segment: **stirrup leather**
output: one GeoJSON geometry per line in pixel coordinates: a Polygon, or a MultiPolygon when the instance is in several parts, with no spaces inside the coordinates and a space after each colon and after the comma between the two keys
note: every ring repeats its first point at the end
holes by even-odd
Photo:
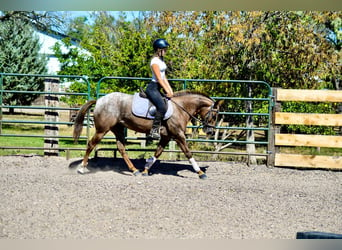
{"type": "Polygon", "coordinates": [[[149,137],[153,138],[154,139],[160,139],[160,127],[152,127],[151,131],[150,132],[149,137]]]}

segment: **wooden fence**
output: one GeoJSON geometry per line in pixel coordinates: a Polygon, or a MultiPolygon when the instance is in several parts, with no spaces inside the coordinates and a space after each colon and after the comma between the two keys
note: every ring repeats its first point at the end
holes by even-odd
{"type": "Polygon", "coordinates": [[[340,154],[334,155],[313,155],[293,154],[281,153],[279,148],[286,146],[294,147],[296,146],[315,147],[342,148],[342,136],[322,135],[286,134],[280,133],[280,125],[304,125],[308,126],[312,125],[329,126],[337,127],[342,126],[342,114],[321,114],[293,113],[281,112],[281,102],[285,101],[304,102],[342,102],[342,91],[322,90],[308,90],[286,89],[274,89],[275,103],[272,121],[271,140],[269,147],[272,152],[269,162],[270,165],[282,167],[316,168],[323,169],[335,169],[342,170],[342,157],[340,154]]]}

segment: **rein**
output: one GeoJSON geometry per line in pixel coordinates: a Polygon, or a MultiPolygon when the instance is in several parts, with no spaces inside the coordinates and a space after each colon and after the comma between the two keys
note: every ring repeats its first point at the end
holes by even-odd
{"type": "Polygon", "coordinates": [[[209,127],[214,128],[215,126],[208,124],[208,122],[207,120],[212,112],[216,112],[218,111],[213,109],[214,104],[211,105],[210,109],[206,115],[204,120],[199,119],[193,115],[188,112],[185,108],[174,101],[170,98],[167,98],[172,102],[180,108],[186,113],[193,119],[201,123],[197,128],[199,128],[202,124],[204,128],[205,127],[209,127]]]}

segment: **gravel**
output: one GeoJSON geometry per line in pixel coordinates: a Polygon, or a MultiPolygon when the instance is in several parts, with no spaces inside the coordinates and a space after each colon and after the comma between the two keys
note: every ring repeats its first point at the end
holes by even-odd
{"type": "MultiPolygon", "coordinates": [[[[318,231],[342,234],[342,172],[318,170],[301,170],[282,168],[268,168],[263,165],[249,167],[242,163],[230,162],[198,162],[205,169],[208,176],[208,180],[200,180],[187,161],[160,161],[151,169],[152,173],[149,177],[132,176],[121,159],[102,158],[90,160],[90,170],[88,174],[81,175],[76,172],[76,167],[82,159],[66,159],[62,157],[47,157],[33,155],[0,157],[0,192],[1,196],[0,211],[0,239],[7,239],[294,239],[298,231],[318,231]]],[[[143,168],[144,160],[132,160],[138,168],[143,168]]]]}

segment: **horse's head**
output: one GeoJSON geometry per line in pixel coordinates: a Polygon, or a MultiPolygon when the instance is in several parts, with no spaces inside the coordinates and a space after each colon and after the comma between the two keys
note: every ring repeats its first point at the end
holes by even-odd
{"type": "Polygon", "coordinates": [[[207,95],[203,93],[191,90],[187,90],[183,91],[179,91],[174,93],[174,98],[182,98],[181,105],[177,102],[173,101],[180,109],[189,115],[189,118],[191,118],[195,121],[200,121],[203,126],[203,131],[208,135],[213,135],[216,125],[218,117],[219,110],[224,100],[215,101],[207,95]]]}
{"type": "Polygon", "coordinates": [[[203,130],[208,136],[212,136],[214,133],[214,128],[216,127],[218,116],[219,111],[220,107],[224,101],[225,100],[219,100],[215,102],[203,111],[202,111],[200,115],[201,115],[203,126],[203,130]]]}

